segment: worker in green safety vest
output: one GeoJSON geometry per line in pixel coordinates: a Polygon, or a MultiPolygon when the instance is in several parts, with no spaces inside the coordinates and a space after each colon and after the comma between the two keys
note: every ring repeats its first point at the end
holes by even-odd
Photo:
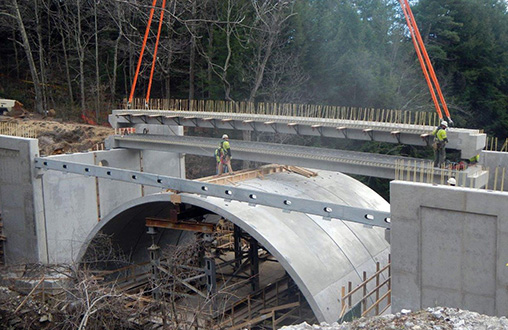
{"type": "Polygon", "coordinates": [[[218,175],[220,175],[224,173],[224,169],[227,167],[228,172],[232,175],[234,174],[231,164],[231,150],[229,140],[229,138],[227,134],[222,135],[222,140],[220,144],[221,153],[219,166],[218,175]]]}
{"type": "Polygon", "coordinates": [[[480,158],[480,155],[478,154],[474,156],[469,159],[468,162],[470,165],[474,165],[478,163],[480,158]]]}
{"type": "Polygon", "coordinates": [[[434,137],[433,150],[434,148],[434,167],[438,167],[438,168],[442,167],[445,162],[446,156],[445,146],[448,141],[446,130],[448,128],[448,124],[446,121],[442,121],[439,127],[438,127],[431,133],[434,137]]]}

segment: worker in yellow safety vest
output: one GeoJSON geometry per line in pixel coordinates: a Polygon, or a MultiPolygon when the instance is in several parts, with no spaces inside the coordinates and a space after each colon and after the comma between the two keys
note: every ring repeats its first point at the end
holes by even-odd
{"type": "Polygon", "coordinates": [[[470,165],[474,165],[478,163],[480,158],[480,155],[478,154],[474,156],[469,159],[468,162],[470,165]]]}
{"type": "Polygon", "coordinates": [[[434,166],[439,168],[444,164],[446,159],[446,155],[445,146],[448,141],[446,130],[448,128],[448,124],[446,121],[442,121],[439,127],[438,127],[431,133],[434,137],[433,150],[434,148],[434,166]]]}
{"type": "Polygon", "coordinates": [[[229,140],[229,138],[227,134],[222,135],[222,140],[220,144],[221,153],[219,166],[218,175],[222,175],[225,171],[224,170],[226,166],[228,171],[233,176],[234,172],[231,165],[231,150],[229,140]]]}

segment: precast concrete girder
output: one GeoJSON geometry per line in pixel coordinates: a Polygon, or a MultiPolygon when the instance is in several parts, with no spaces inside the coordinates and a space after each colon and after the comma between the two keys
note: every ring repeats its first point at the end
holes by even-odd
{"type": "MultiPolygon", "coordinates": [[[[230,140],[234,159],[299,166],[315,169],[335,171],[351,174],[391,179],[399,178],[396,169],[400,167],[406,179],[414,181],[441,183],[442,178],[452,176],[459,177],[463,185],[473,187],[481,187],[485,185],[487,172],[476,172],[463,171],[457,174],[446,169],[434,168],[431,162],[415,158],[330,149],[236,140],[230,140]],[[405,164],[401,168],[400,164],[405,164]]],[[[155,150],[169,152],[194,154],[204,156],[211,156],[221,140],[217,139],[185,136],[161,136],[134,134],[126,136],[110,136],[106,142],[106,148],[121,148],[145,150],[155,150]]]]}
{"type": "MultiPolygon", "coordinates": [[[[319,136],[368,141],[374,141],[422,146],[427,146],[432,142],[431,133],[435,127],[423,125],[417,125],[368,121],[355,121],[351,120],[264,115],[208,112],[143,110],[114,110],[109,117],[110,124],[115,128],[127,127],[150,124],[157,125],[172,125],[221,129],[229,129],[288,134],[294,134],[310,136],[319,136]]],[[[447,132],[449,140],[447,147],[461,151],[462,158],[467,159],[477,155],[485,147],[486,135],[475,129],[449,128],[447,132]]]]}

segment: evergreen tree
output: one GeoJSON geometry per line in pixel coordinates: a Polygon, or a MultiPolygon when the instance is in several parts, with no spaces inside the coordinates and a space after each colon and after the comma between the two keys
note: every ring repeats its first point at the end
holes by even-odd
{"type": "Polygon", "coordinates": [[[459,118],[458,123],[469,127],[474,126],[485,130],[500,137],[507,137],[508,127],[508,17],[506,2],[499,0],[421,0],[415,10],[418,14],[416,18],[427,43],[430,56],[435,61],[435,68],[444,84],[445,96],[450,104],[452,115],[459,118]]]}

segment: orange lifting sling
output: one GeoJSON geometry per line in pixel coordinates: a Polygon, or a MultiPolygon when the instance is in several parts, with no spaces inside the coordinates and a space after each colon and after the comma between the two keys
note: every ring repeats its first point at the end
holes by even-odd
{"type": "MultiPolygon", "coordinates": [[[[158,0],[153,0],[147,25],[140,54],[138,61],[136,70],[128,102],[128,106],[130,107],[133,97],[140,69],[144,51],[146,47],[147,40],[155,9],[156,4],[158,0]]],[[[148,106],[148,102],[149,100],[152,83],[153,76],[155,65],[158,46],[164,14],[166,4],[166,0],[163,0],[161,10],[158,29],[152,62],[148,88],[145,100],[145,106],[148,106]]]]}
{"type": "Polygon", "coordinates": [[[419,61],[432,97],[436,110],[440,119],[443,119],[440,106],[435,93],[434,88],[437,92],[444,111],[450,124],[453,124],[446,102],[443,95],[437,78],[419,31],[417,24],[409,4],[408,0],[399,0],[406,19],[406,20],[419,61]]]}

